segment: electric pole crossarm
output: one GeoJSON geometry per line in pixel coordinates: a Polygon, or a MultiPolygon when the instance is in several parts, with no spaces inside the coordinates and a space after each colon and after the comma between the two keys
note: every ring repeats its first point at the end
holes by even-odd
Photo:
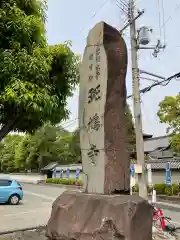
{"type": "Polygon", "coordinates": [[[126,24],[120,31],[120,33],[121,33],[135,21],[141,16],[144,14],[145,10],[141,10],[143,11],[139,12],[137,16],[131,20],[128,21],[130,22],[126,24]]]}

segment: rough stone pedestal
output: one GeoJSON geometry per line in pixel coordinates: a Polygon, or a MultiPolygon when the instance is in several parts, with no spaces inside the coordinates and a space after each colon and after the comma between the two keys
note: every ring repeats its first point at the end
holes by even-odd
{"type": "Polygon", "coordinates": [[[48,221],[46,235],[50,240],[80,240],[101,239],[108,240],[112,239],[117,240],[152,240],[152,207],[143,199],[137,196],[129,196],[105,195],[89,194],[73,192],[66,191],[58,198],[57,198],[53,205],[50,220],[48,221]]]}

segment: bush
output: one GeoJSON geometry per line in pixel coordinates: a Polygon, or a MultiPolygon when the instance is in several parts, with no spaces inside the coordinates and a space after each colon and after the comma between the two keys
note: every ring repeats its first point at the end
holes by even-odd
{"type": "Polygon", "coordinates": [[[180,189],[178,184],[172,184],[172,195],[178,195],[180,193],[180,189]]]}
{"type": "Polygon", "coordinates": [[[164,195],[166,192],[166,186],[167,188],[166,184],[156,184],[154,185],[154,189],[155,189],[157,194],[160,194],[164,195]]]}
{"type": "Polygon", "coordinates": [[[138,184],[135,184],[135,186],[133,186],[132,191],[135,192],[139,192],[139,188],[138,184]]]}
{"type": "Polygon", "coordinates": [[[47,178],[46,181],[46,183],[59,184],[69,185],[73,185],[82,186],[82,180],[78,180],[69,178],[70,179],[66,178],[47,178]]]}
{"type": "MultiPolygon", "coordinates": [[[[154,189],[155,189],[157,194],[161,195],[165,195],[169,196],[178,195],[180,192],[180,188],[179,184],[173,184],[170,186],[169,186],[165,184],[154,184],[154,189]]],[[[139,192],[139,186],[136,184],[133,188],[133,192],[139,192]]],[[[152,192],[152,188],[149,188],[148,186],[148,193],[151,193],[152,192]]]]}

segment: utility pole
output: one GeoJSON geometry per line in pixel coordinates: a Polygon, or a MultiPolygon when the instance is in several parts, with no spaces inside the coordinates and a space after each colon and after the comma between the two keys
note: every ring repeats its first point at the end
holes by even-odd
{"type": "Polygon", "coordinates": [[[150,44],[149,32],[152,33],[153,29],[147,28],[149,27],[144,26],[137,30],[136,29],[136,23],[135,23],[138,18],[144,14],[144,10],[135,12],[135,0],[116,0],[116,4],[121,10],[121,15],[125,14],[126,19],[128,16],[128,23],[124,25],[124,26],[120,31],[121,35],[126,28],[130,27],[131,49],[132,71],[132,94],[126,98],[133,97],[133,103],[135,123],[136,143],[137,163],[135,166],[135,173],[138,174],[139,194],[142,197],[146,199],[148,198],[147,189],[147,181],[146,177],[147,173],[147,170],[145,166],[144,151],[144,145],[142,127],[142,116],[141,109],[140,92],[144,93],[151,90],[153,86],[154,87],[162,83],[170,81],[173,78],[179,78],[179,73],[172,76],[167,79],[159,75],[142,70],[139,70],[138,65],[137,52],[142,49],[147,50],[153,50],[152,56],[156,58],[161,49],[165,49],[166,45],[162,45],[160,39],[155,46],[144,46],[150,44]],[[145,88],[140,90],[139,88],[140,74],[144,74],[152,76],[156,78],[151,86],[145,88]],[[158,81],[157,78],[161,79],[161,82],[158,81]]]}
{"type": "Polygon", "coordinates": [[[144,145],[142,127],[142,121],[141,104],[140,99],[139,78],[139,74],[138,63],[137,54],[138,48],[137,39],[137,35],[135,23],[134,13],[135,1],[133,0],[129,0],[129,8],[128,15],[130,26],[131,49],[132,73],[132,80],[133,102],[134,113],[135,123],[136,145],[137,162],[137,166],[138,164],[142,170],[138,174],[139,196],[146,199],[148,198],[147,192],[146,173],[144,154],[144,145]]]}

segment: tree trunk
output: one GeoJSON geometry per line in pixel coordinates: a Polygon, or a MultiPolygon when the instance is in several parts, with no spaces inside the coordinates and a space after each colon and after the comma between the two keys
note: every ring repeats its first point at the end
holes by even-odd
{"type": "Polygon", "coordinates": [[[16,117],[14,117],[14,118],[8,121],[7,124],[4,124],[0,131],[0,143],[4,137],[13,129],[16,123],[18,118],[16,117]]]}

